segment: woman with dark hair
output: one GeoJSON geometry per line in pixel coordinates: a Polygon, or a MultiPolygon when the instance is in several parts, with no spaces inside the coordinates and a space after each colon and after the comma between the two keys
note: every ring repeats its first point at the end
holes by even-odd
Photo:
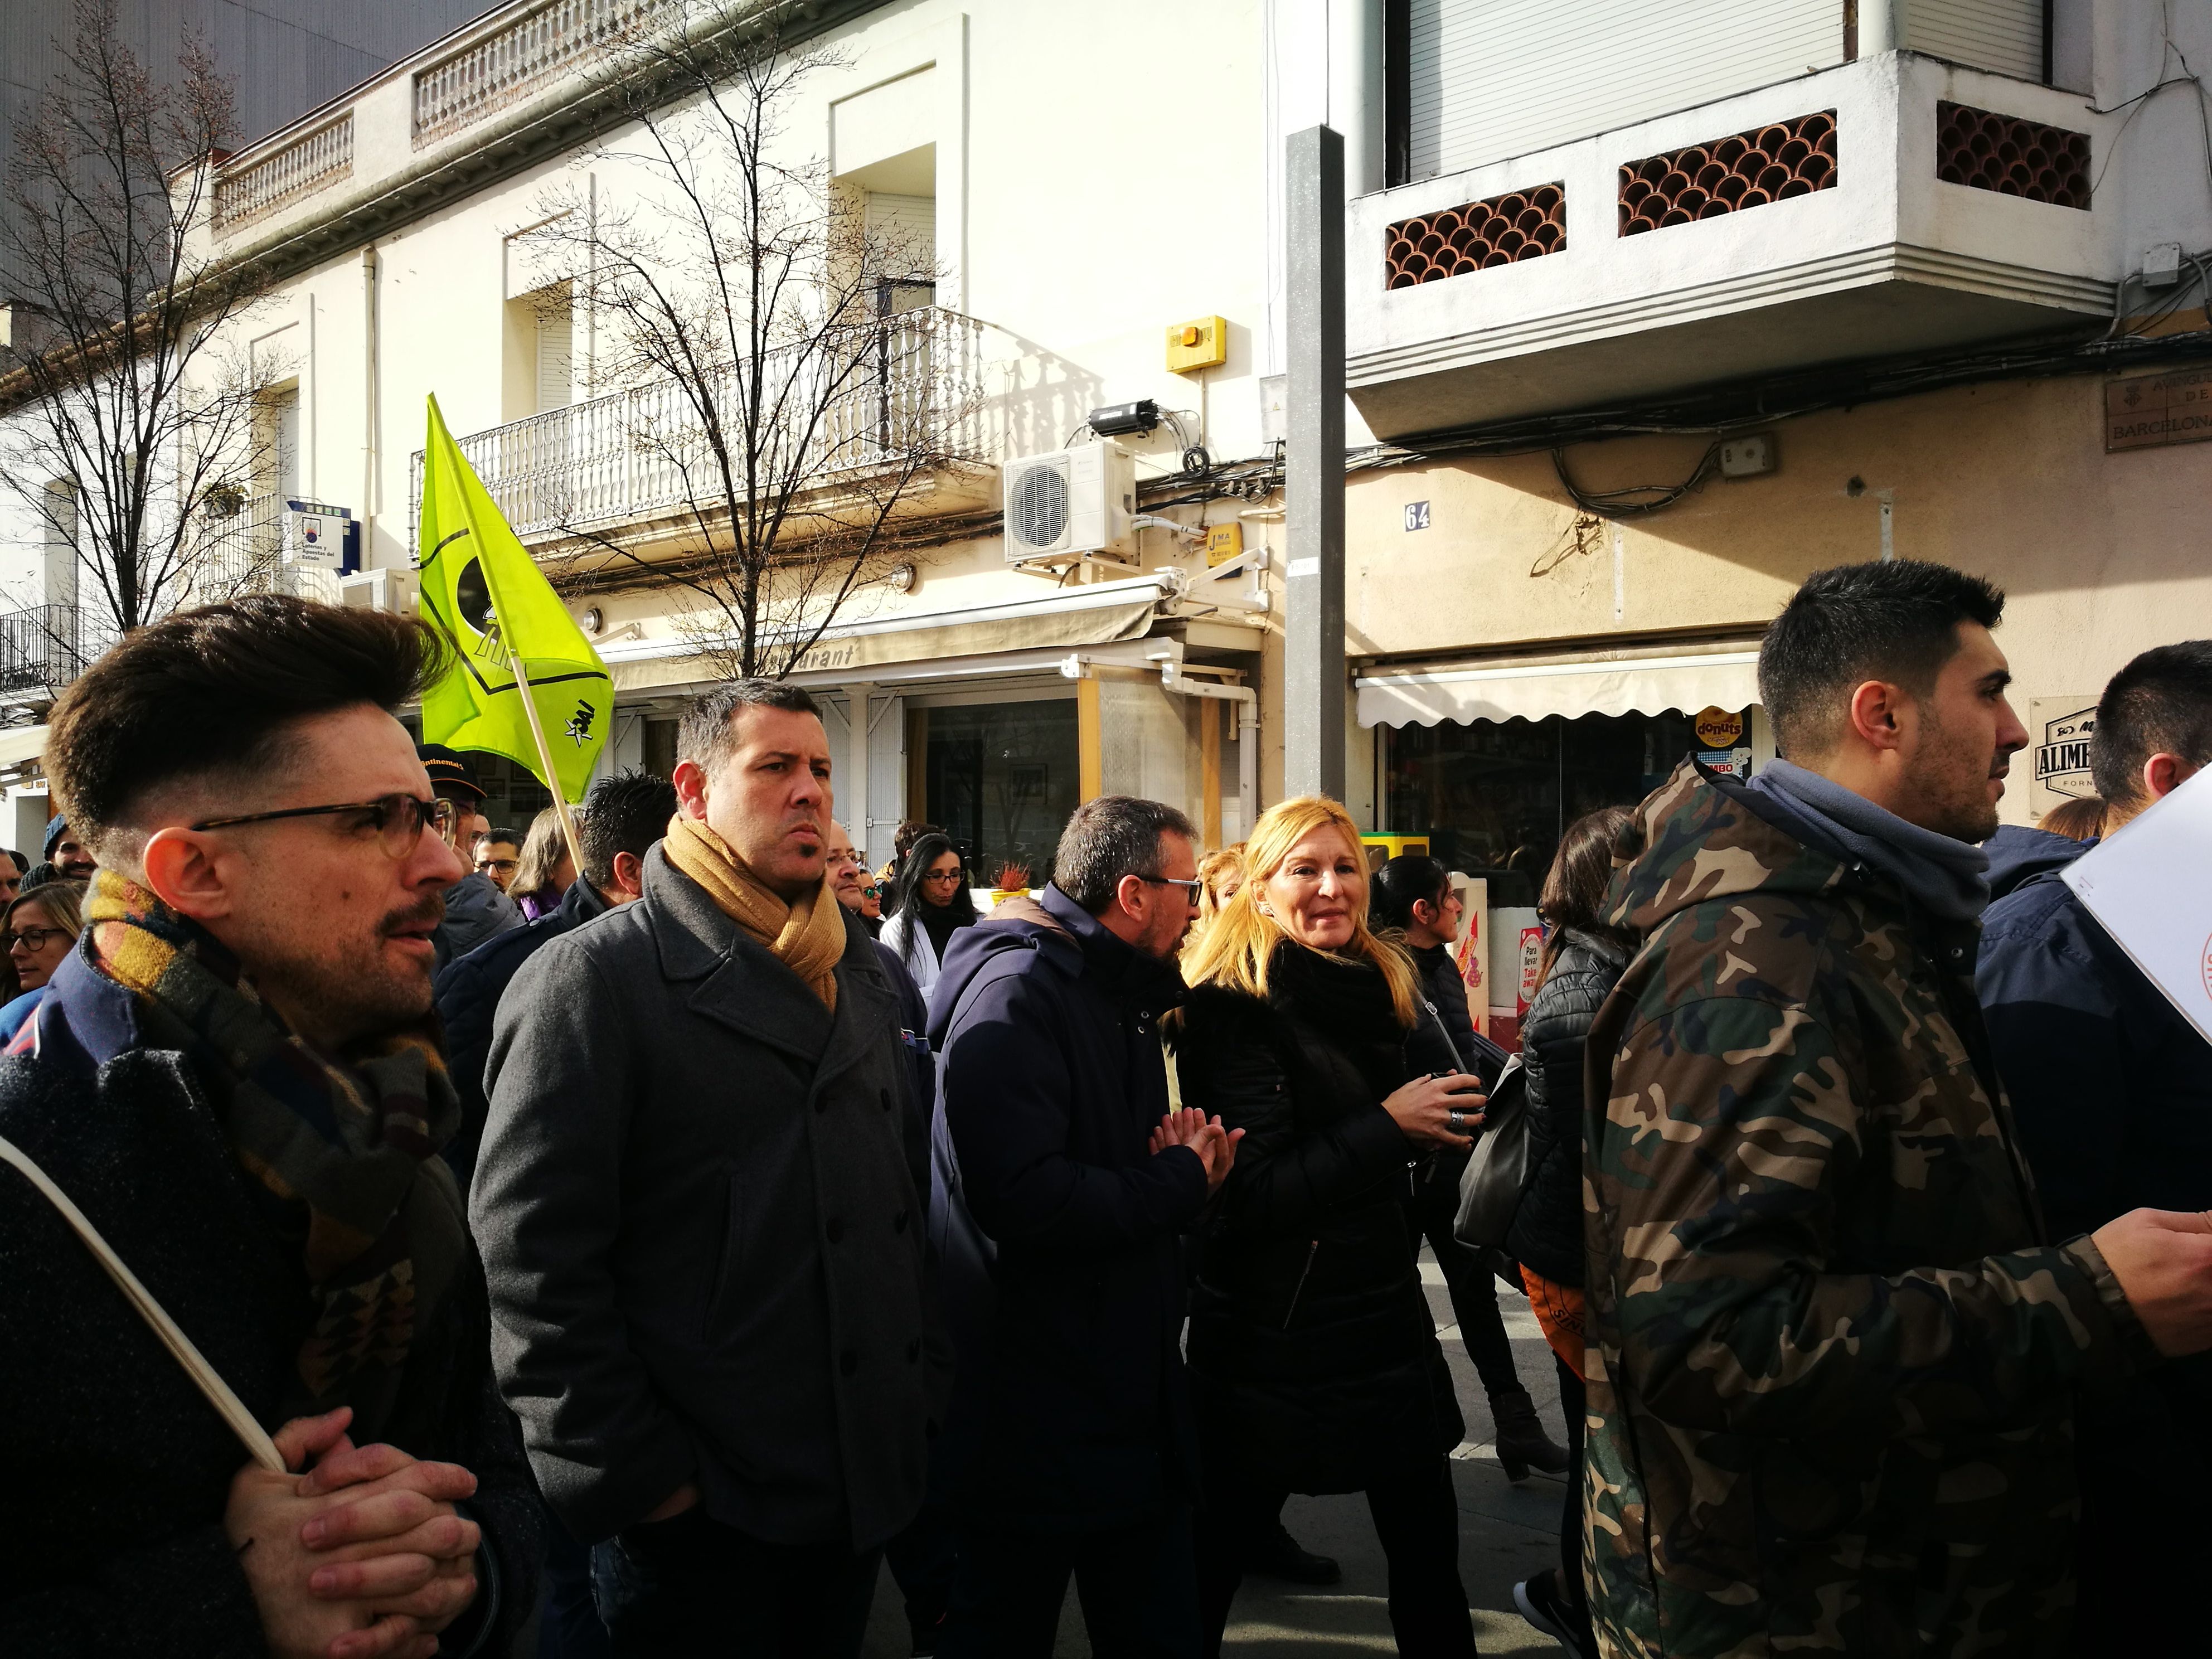
{"type": "Polygon", "coordinates": [[[1470,1659],[1475,1646],[1458,1565],[1457,1512],[1447,1460],[1465,1427],[1414,1261],[1407,1201],[1408,1165],[1441,1149],[1464,1151],[1480,1119],[1480,1079],[1459,1072],[1449,1041],[1425,1012],[1411,961],[1366,925],[1367,871],[1356,827],[1339,803],[1310,796],[1281,802],[1260,818],[1246,847],[1247,880],[1184,954],[1188,994],[1175,1034],[1183,1103],[1248,1133],[1212,1216],[1194,1291],[1187,1354],[1201,1434],[1206,1504],[1197,1522],[1200,1589],[1208,1652],[1217,1652],[1249,1540],[1271,1527],[1282,1492],[1364,1492],[1389,1564],[1389,1612],[1401,1653],[1470,1659]]]}
{"type": "Polygon", "coordinates": [[[940,832],[931,832],[916,840],[907,860],[897,912],[884,927],[880,942],[897,954],[926,1000],[939,977],[944,953],[954,933],[979,921],[962,859],[950,838],[940,832]]]}
{"type": "Polygon", "coordinates": [[[0,915],[0,943],[4,943],[18,992],[0,1010],[0,1043],[10,1042],[42,1000],[52,975],[73,948],[83,927],[82,910],[86,883],[58,879],[9,903],[0,915]]]}
{"type": "MultiPolygon", "coordinates": [[[[1489,1398],[1499,1463],[1510,1480],[1520,1482],[1533,1470],[1557,1475],[1568,1468],[1568,1450],[1549,1439],[1531,1395],[1520,1381],[1498,1303],[1496,1277],[1482,1256],[1454,1236],[1461,1180],[1469,1153],[1441,1152],[1417,1172],[1411,1189],[1415,1252],[1425,1237],[1443,1273],[1463,1342],[1489,1398]]],[[[1390,859],[1374,873],[1369,902],[1370,927],[1405,947],[1419,972],[1425,1019],[1439,1025],[1458,1054],[1463,1069],[1493,1085],[1510,1057],[1474,1028],[1463,979],[1448,949],[1457,938],[1465,908],[1441,862],[1426,855],[1407,854],[1390,859]]]]}
{"type": "Polygon", "coordinates": [[[1588,814],[1568,827],[1542,886],[1538,910],[1550,931],[1540,963],[1540,983],[1521,1028],[1526,1085],[1528,1176],[1505,1241],[1554,1355],[1573,1464],[1565,1498],[1560,1532],[1560,1565],[1515,1586],[1515,1603],[1529,1623],[1576,1652],[1595,1654],[1582,1571],[1583,1536],[1581,1463],[1584,1404],[1583,1357],[1584,1054],[1590,1027],[1637,945],[1635,939],[1607,921],[1607,895],[1616,860],[1632,858],[1642,848],[1642,829],[1631,808],[1612,805],[1588,814]]]}
{"type": "Polygon", "coordinates": [[[1401,939],[1419,970],[1424,995],[1437,1011],[1468,1069],[1493,1082],[1507,1055],[1475,1031],[1464,980],[1448,948],[1458,939],[1466,906],[1441,861],[1424,854],[1403,854],[1387,860],[1374,874],[1370,897],[1370,925],[1401,939]]]}

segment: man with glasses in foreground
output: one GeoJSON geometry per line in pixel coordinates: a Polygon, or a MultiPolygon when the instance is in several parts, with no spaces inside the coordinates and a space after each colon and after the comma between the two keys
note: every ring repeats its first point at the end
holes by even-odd
{"type": "Polygon", "coordinates": [[[261,1469],[56,1211],[11,1171],[0,1178],[0,1651],[384,1658],[502,1650],[533,1604],[538,1523],[526,1468],[489,1374],[483,1282],[451,1176],[435,1155],[459,1110],[429,1029],[431,938],[460,861],[433,828],[447,817],[392,711],[434,680],[446,659],[438,637],[412,620],[259,595],[176,616],[130,635],[70,686],[55,708],[45,762],[76,830],[99,857],[81,939],[0,1068],[0,1128],[76,1202],[274,1438],[292,1474],[261,1469]]]}
{"type": "Polygon", "coordinates": [[[1230,1171],[1237,1137],[1194,1111],[1170,1112],[1158,1024],[1184,991],[1175,962],[1196,909],[1195,834],[1182,813],[1155,801],[1109,795],[1082,805],[1066,825],[1042,899],[1012,898],[951,940],[932,1005],[931,1042],[942,1056],[930,1224],[957,1358],[952,1406],[932,1466],[933,1494],[959,1527],[960,1561],[941,1656],[1050,1652],[1070,1573],[1076,1578],[1091,1644],[1101,1651],[1196,1655],[1200,1641],[1189,1508],[1196,1488],[1196,1438],[1178,1345],[1185,1300],[1177,1243],[1230,1171]]]}

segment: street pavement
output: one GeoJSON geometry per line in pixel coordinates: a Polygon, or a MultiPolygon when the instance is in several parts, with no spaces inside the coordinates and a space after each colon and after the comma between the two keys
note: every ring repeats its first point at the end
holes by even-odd
{"type": "MultiPolygon", "coordinates": [[[[1491,1449],[1495,1432],[1486,1401],[1458,1331],[1440,1270],[1424,1249],[1423,1279],[1458,1391],[1468,1436],[1451,1464],[1460,1511],[1461,1566],[1482,1656],[1557,1655],[1558,1645],[1534,1631],[1513,1609],[1511,1585],[1554,1563],[1564,1480],[1534,1474],[1518,1486],[1507,1480],[1491,1449]]],[[[1341,1583],[1319,1590],[1248,1577],[1232,1610],[1224,1651],[1237,1659],[1290,1659],[1323,1649],[1336,1653],[1394,1652],[1387,1612],[1385,1563],[1361,1497],[1292,1497],[1284,1513],[1286,1526],[1304,1547],[1337,1558],[1345,1571],[1341,1583]]],[[[1552,1356],[1524,1298],[1501,1285],[1499,1294],[1519,1372],[1555,1442],[1565,1442],[1552,1356]]],[[[866,1659],[903,1659],[911,1651],[899,1593],[886,1571],[877,1595],[864,1653],[866,1659]]],[[[1072,1586],[1060,1623],[1054,1659],[1090,1659],[1091,1647],[1072,1586]]]]}

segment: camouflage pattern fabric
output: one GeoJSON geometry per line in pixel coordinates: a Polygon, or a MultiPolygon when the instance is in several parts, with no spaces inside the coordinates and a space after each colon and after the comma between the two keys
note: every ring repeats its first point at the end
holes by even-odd
{"type": "Polygon", "coordinates": [[[1607,1656],[1707,1659],[1826,1653],[1879,1656],[2056,1653],[2067,1641],[2075,1515],[2070,1389],[2083,1376],[2154,1364],[2156,1355],[2089,1239],[2047,1243],[1981,1031],[1970,980],[1977,929],[1917,915],[1887,879],[1801,842],[1755,811],[1758,797],[1687,763],[1641,808],[1649,850],[1614,877],[1612,917],[1647,940],[1590,1033],[1584,1186],[1589,1314],[1585,1568],[1601,1647],[1607,1656]]]}

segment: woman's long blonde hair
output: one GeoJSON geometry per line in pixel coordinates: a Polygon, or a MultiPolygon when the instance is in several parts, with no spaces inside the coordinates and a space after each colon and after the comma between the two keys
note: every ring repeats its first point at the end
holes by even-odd
{"type": "Polygon", "coordinates": [[[1244,862],[1245,843],[1240,842],[1210,852],[1197,863],[1197,876],[1200,884],[1195,930],[1203,931],[1218,919],[1227,902],[1224,888],[1232,895],[1246,880],[1244,862]]]}
{"type": "MultiPolygon", "coordinates": [[[[1244,845],[1244,882],[1184,954],[1182,969],[1188,984],[1222,986],[1261,998],[1267,996],[1269,968],[1278,945],[1291,937],[1276,919],[1259,910],[1265,883],[1278,872],[1293,848],[1309,835],[1325,827],[1336,829],[1356,860],[1363,857],[1358,828],[1341,804],[1324,797],[1309,796],[1283,800],[1261,816],[1244,845]]],[[[1416,971],[1406,952],[1370,931],[1364,902],[1353,917],[1353,936],[1331,955],[1373,963],[1382,971],[1401,1025],[1412,1028],[1420,1006],[1416,971]]]]}

